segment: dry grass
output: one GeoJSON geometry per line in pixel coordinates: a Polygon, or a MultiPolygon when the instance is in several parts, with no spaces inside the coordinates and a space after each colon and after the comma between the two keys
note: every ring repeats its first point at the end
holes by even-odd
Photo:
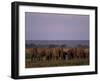
{"type": "MultiPolygon", "coordinates": [[[[26,68],[30,68],[43,67],[52,67],[65,66],[76,66],[89,65],[89,57],[85,58],[74,58],[70,60],[62,60],[64,59],[60,60],[61,59],[57,60],[53,60],[55,59],[51,60],[47,61],[49,60],[39,61],[32,62],[31,60],[32,54],[33,53],[32,48],[28,48],[27,50],[26,48],[26,55],[25,62],[25,66],[26,68]]],[[[64,49],[62,50],[66,52],[70,49],[72,48],[64,48],[64,49]]],[[[85,52],[88,52],[89,50],[89,48],[85,48],[85,52]]],[[[77,50],[80,51],[80,48],[77,50]]]]}
{"type": "Polygon", "coordinates": [[[49,67],[62,66],[74,66],[85,65],[89,65],[89,59],[79,59],[65,60],[59,60],[53,61],[55,60],[47,61],[41,61],[33,63],[29,60],[31,59],[27,59],[26,62],[26,68],[30,68],[41,67],[49,67]]]}

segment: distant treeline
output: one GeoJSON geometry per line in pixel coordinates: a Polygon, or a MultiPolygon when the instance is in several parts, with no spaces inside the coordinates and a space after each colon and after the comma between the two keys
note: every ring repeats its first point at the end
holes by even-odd
{"type": "MultiPolygon", "coordinates": [[[[35,44],[31,43],[33,44],[26,44],[26,48],[45,48],[43,47],[50,48],[59,47],[63,48],[72,47],[65,44],[60,45],[54,44],[35,44]]],[[[89,48],[89,46],[87,45],[82,45],[80,44],[74,47],[78,47],[89,48]]]]}

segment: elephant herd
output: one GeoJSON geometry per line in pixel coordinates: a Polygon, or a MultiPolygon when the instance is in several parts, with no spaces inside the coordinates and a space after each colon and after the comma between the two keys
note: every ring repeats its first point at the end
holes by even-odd
{"type": "Polygon", "coordinates": [[[32,49],[27,49],[26,51],[27,53],[30,52],[31,58],[30,56],[31,62],[45,61],[47,61],[54,60],[52,61],[59,60],[65,60],[78,59],[82,59],[89,58],[89,49],[87,48],[30,48],[32,49]]]}

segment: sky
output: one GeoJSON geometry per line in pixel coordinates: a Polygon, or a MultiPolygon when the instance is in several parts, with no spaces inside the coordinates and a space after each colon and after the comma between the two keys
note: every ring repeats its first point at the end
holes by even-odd
{"type": "Polygon", "coordinates": [[[83,15],[67,14],[62,14],[42,13],[26,12],[25,13],[25,40],[89,40],[89,15],[83,15]]]}

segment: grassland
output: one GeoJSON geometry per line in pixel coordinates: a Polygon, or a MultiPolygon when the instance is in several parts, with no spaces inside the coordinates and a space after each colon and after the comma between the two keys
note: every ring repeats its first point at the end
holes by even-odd
{"type": "Polygon", "coordinates": [[[27,59],[26,62],[26,68],[30,68],[43,67],[53,67],[57,66],[55,67],[60,66],[78,66],[85,65],[89,65],[89,59],[74,59],[66,61],[67,60],[62,60],[52,61],[54,60],[50,61],[43,61],[45,62],[41,61],[35,63],[31,63],[30,59],[27,59]]]}
{"type": "MultiPolygon", "coordinates": [[[[33,53],[33,49],[31,48],[27,48],[29,49],[26,49],[25,65],[26,68],[34,68],[39,67],[37,68],[42,67],[52,67],[65,66],[76,66],[89,65],[89,55],[88,51],[89,53],[89,48],[77,48],[77,53],[79,53],[79,57],[82,53],[84,53],[83,50],[85,50],[86,54],[84,55],[87,55],[87,57],[83,58],[83,56],[82,56],[78,58],[74,58],[74,57],[71,59],[66,59],[68,60],[63,59],[59,59],[57,60],[53,59],[49,60],[44,60],[40,61],[42,60],[37,60],[33,62],[31,59],[33,53]]],[[[68,52],[68,50],[72,49],[70,48],[65,48],[61,51],[66,52],[68,52]]],[[[70,50],[73,51],[74,54],[76,50],[70,50]]],[[[41,51],[41,49],[38,50],[41,51]]],[[[56,50],[58,50],[57,48],[56,50]]],[[[54,53],[56,53],[55,51],[54,53]]]]}

